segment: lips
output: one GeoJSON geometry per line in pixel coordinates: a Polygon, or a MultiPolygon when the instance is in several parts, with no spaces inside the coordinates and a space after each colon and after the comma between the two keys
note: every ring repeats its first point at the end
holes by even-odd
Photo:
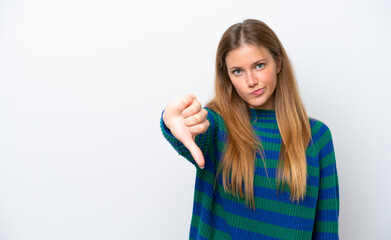
{"type": "Polygon", "coordinates": [[[264,92],[264,88],[259,88],[261,89],[258,89],[250,93],[252,94],[258,96],[256,95],[260,95],[264,92]]]}

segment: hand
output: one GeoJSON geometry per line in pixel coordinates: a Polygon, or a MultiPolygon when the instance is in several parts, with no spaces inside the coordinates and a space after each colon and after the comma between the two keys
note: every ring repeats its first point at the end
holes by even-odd
{"type": "Polygon", "coordinates": [[[193,94],[189,94],[185,96],[177,99],[167,105],[164,112],[163,116],[163,120],[165,124],[170,130],[174,137],[183,143],[190,152],[193,158],[196,162],[200,168],[204,168],[205,162],[203,155],[200,149],[196,144],[194,140],[196,135],[206,132],[210,124],[206,118],[208,113],[205,109],[203,109],[201,104],[193,94]]]}

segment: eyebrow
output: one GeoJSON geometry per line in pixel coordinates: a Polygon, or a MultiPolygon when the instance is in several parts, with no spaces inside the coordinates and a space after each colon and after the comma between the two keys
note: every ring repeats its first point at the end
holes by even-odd
{"type": "MultiPolygon", "coordinates": [[[[252,65],[255,65],[261,62],[269,60],[266,58],[264,59],[260,59],[253,63],[252,65]]],[[[231,67],[227,70],[231,70],[240,68],[242,67],[232,66],[234,67],[231,67]]]]}

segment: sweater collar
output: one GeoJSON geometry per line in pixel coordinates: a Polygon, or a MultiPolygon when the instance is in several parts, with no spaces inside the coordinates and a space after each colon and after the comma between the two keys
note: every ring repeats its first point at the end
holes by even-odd
{"type": "Polygon", "coordinates": [[[249,108],[250,115],[250,119],[253,120],[257,119],[260,120],[271,120],[276,119],[276,113],[274,109],[273,110],[269,109],[259,109],[249,108]]]}

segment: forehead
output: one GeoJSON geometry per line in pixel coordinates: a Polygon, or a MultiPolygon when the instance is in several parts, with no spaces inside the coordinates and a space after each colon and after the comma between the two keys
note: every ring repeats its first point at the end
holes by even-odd
{"type": "Polygon", "coordinates": [[[244,44],[239,47],[228,52],[225,59],[227,66],[231,66],[233,65],[237,66],[251,64],[262,59],[269,59],[271,58],[271,54],[269,52],[265,47],[252,44],[244,44]]]}

